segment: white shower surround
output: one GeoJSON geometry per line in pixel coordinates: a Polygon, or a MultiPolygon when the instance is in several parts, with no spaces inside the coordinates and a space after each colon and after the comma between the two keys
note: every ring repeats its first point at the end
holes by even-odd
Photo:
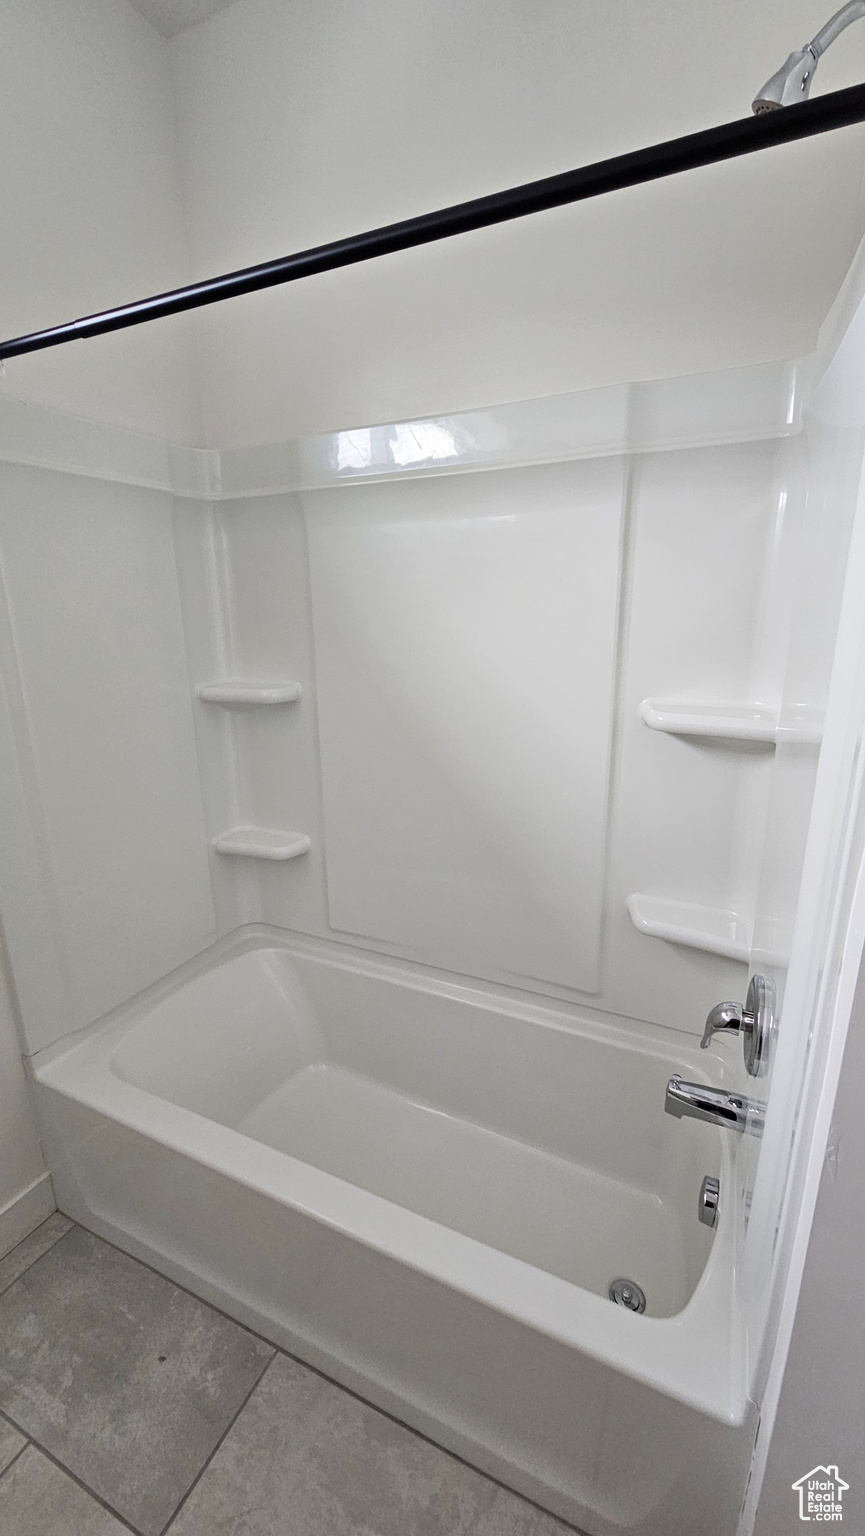
{"type": "MultiPolygon", "coordinates": [[[[750,1162],[757,1144],[738,1148],[709,1129],[664,1120],[658,1084],[670,1069],[742,1085],[735,1050],[725,1041],[704,1058],[693,1053],[704,1003],[742,987],[739,958],[731,959],[723,923],[742,924],[737,956],[750,952],[780,971],[795,905],[793,888],[768,901],[762,857],[747,850],[774,797],[788,807],[801,844],[810,801],[818,730],[777,635],[802,570],[786,570],[775,528],[783,500],[795,502],[804,482],[800,443],[812,457],[812,491],[847,508],[833,531],[842,570],[856,483],[831,481],[839,441],[861,469],[861,414],[849,391],[854,302],[841,300],[840,369],[821,360],[824,376],[804,416],[814,364],[778,364],[687,380],[665,380],[415,424],[414,444],[431,448],[409,464],[398,428],[356,430],[300,443],[224,452],[178,448],[2,401],[0,439],[9,483],[57,539],[60,578],[81,557],[77,526],[63,528],[52,507],[91,510],[94,541],[113,494],[141,551],[121,579],[141,582],[161,618],[156,632],[142,606],[117,611],[134,630],[124,656],[95,658],[94,733],[124,710],[143,750],[169,706],[175,724],[164,741],[189,801],[166,821],[159,799],[135,823],[112,779],[112,764],[92,758],[94,819],[70,849],[61,815],[69,775],[50,753],[50,730],[72,731],[81,700],[71,672],[52,679],[52,638],[26,604],[40,562],[28,564],[27,530],[11,519],[1,540],[10,628],[4,640],[7,824],[13,834],[3,875],[3,915],[61,1206],[598,1536],[731,1535],[753,1441],[753,1394],[767,1369],[765,1324],[778,1307],[812,1121],[800,1123],[778,1250],[767,1241],[786,1193],[788,1131],[815,1018],[821,1050],[811,1055],[813,1097],[832,997],[816,988],[829,942],[843,949],[850,883],[839,876],[840,862],[856,860],[855,826],[837,812],[838,790],[848,784],[861,712],[855,643],[833,679],[793,997],[788,993],[763,1157],[756,1186],[750,1162]],[[263,766],[278,740],[274,720],[294,741],[279,761],[295,767],[318,739],[308,706],[316,688],[307,623],[277,591],[286,560],[303,563],[303,517],[314,518],[318,495],[353,498],[352,483],[386,488],[447,476],[633,456],[624,482],[636,516],[623,554],[625,623],[609,709],[616,717],[603,879],[602,977],[596,992],[531,982],[492,966],[472,980],[383,938],[358,943],[328,927],[320,805],[299,768],[291,782],[296,833],[313,835],[310,852],[281,862],[226,858],[209,846],[233,825],[259,822],[275,794],[263,766]],[[221,1118],[187,1103],[165,1036],[154,1058],[157,1079],[118,1075],[117,1038],[137,1030],[145,1047],[176,982],[177,1028],[193,1027],[208,969],[224,955],[290,952],[332,976],[429,999],[474,1019],[498,1013],[532,1030],[562,1028],[605,1112],[597,1137],[639,1155],[638,1116],[621,1115],[610,1076],[590,1061],[629,1060],[666,1145],[706,1149],[688,1170],[701,1175],[723,1158],[727,1194],[708,1266],[686,1306],[669,1317],[634,1318],[615,1309],[578,1276],[558,1276],[245,1134],[228,1098],[221,1118]],[[673,634],[658,651],[651,627],[678,595],[699,630],[700,606],[711,608],[746,551],[745,591],[730,592],[727,674],[710,649],[711,611],[693,650],[704,690],[670,694],[665,675],[678,661],[673,634]],[[717,840],[676,852],[664,878],[657,876],[674,819],[652,798],[665,785],[678,813],[691,804],[694,765],[710,776],[720,830],[717,840]],[[289,1246],[308,1243],[309,1267],[288,1302],[284,1283],[289,1246]],[[201,697],[201,689],[278,692],[278,706],[201,697]],[[265,663],[274,634],[299,663],[286,678],[265,663]],[[682,580],[701,551],[711,597],[682,580]],[[123,897],[117,847],[135,881],[131,906],[123,897]],[[225,1242],[226,1212],[248,1233],[243,1245],[225,1242]],[[176,877],[166,886],[161,859],[181,848],[176,877]],[[745,1190],[760,1218],[744,1241],[745,1190]],[[682,545],[680,570],[664,568],[664,552],[682,545]],[[156,634],[167,647],[161,669],[148,650],[156,634]],[[96,946],[91,960],[77,944],[75,923],[96,946]],[[152,931],[138,934],[138,913],[157,915],[152,931]],[[261,554],[282,539],[273,574],[261,554]],[[140,670],[131,689],[124,663],[137,656],[140,670]],[[724,706],[720,750],[711,723],[724,706]],[[755,710],[768,726],[749,741],[755,710]],[[664,913],[678,920],[665,944],[664,913]]],[[[862,572],[854,559],[842,608],[854,641],[862,572]]],[[[204,1036],[189,1054],[186,1071],[220,1060],[204,1036]]],[[[821,587],[835,614],[841,600],[838,570],[821,587]]],[[[784,831],[770,820],[770,853],[784,831]]]]}
{"type": "MultiPolygon", "coordinates": [[[[754,615],[763,605],[771,521],[787,478],[786,455],[798,433],[807,366],[775,364],[688,379],[660,381],[506,406],[434,422],[460,445],[455,462],[386,463],[394,429],[373,429],[370,438],[383,457],[364,469],[338,468],[342,435],[224,453],[182,448],[4,401],[0,406],[0,455],[6,458],[8,522],[2,555],[11,625],[5,663],[20,786],[16,837],[8,869],[9,892],[33,888],[26,905],[10,900],[7,933],[32,1050],[88,1024],[215,938],[253,920],[330,938],[327,808],[319,787],[318,664],[311,633],[305,522],[341,505],[362,524],[374,485],[409,519],[431,504],[446,516],[448,483],[470,510],[473,486],[490,527],[532,517],[530,500],[510,487],[526,482],[538,498],[573,473],[575,518],[584,486],[603,486],[608,522],[628,521],[618,595],[607,579],[606,602],[630,634],[617,637],[615,670],[605,658],[606,706],[585,728],[618,741],[594,756],[590,838],[603,831],[604,866],[573,873],[603,920],[587,976],[564,985],[488,955],[480,974],[497,983],[582,1002],[588,1010],[694,1032],[718,989],[736,989],[741,973],[711,929],[733,909],[750,932],[756,867],[732,845],[729,830],[744,795],[752,820],[764,813],[771,753],[703,750],[697,777],[687,753],[639,719],[640,701],[682,670],[681,625],[690,627],[685,673],[707,696],[746,704],[752,689],[778,688],[754,615]],[[693,956],[642,938],[626,908],[634,891],[694,906],[693,956]],[[102,617],[87,651],[88,684],[65,640],[84,582],[89,609],[102,617]],[[275,708],[220,708],[211,697],[226,686],[303,694],[275,708]],[[151,737],[157,774],[174,773],[183,795],[173,808],[162,794],[142,801],[151,737]],[[83,709],[89,724],[77,793],[61,759],[63,734],[79,736],[83,709]],[[110,968],[83,961],[75,923],[115,943],[110,968]],[[216,840],[253,841],[257,826],[267,866],[214,854],[216,840]],[[32,910],[41,910],[55,959],[33,942],[32,910]],[[307,835],[313,843],[308,858],[273,860],[307,835]],[[92,559],[99,540],[118,543],[110,563],[92,559]],[[497,520],[486,493],[495,481],[505,517],[497,520]],[[722,642],[711,610],[723,602],[727,623],[722,642]],[[683,574],[701,559],[701,584],[683,585],[683,574]],[[657,613],[682,611],[659,637],[657,613]],[[637,491],[622,472],[629,461],[640,467],[637,491]],[[100,732],[112,743],[111,755],[91,750],[100,732]],[[117,625],[117,655],[102,638],[117,625]],[[57,549],[49,569],[39,551],[57,549]],[[50,465],[64,477],[30,472],[50,465]],[[122,892],[127,867],[137,880],[122,892]]],[[[375,951],[463,971],[437,938],[425,952],[371,934],[375,951]]],[[[407,675],[396,703],[426,721],[429,698],[407,675]]],[[[512,670],[506,656],[491,683],[507,706],[514,697],[512,670]]],[[[331,643],[319,586],[313,597],[316,648],[331,643]]],[[[490,689],[482,677],[446,740],[490,689]]],[[[539,664],[557,660],[555,630],[539,649],[539,664]]],[[[498,830],[507,845],[515,820],[503,803],[498,830]]],[[[582,637],[586,678],[594,686],[596,650],[587,650],[582,637]]],[[[337,734],[324,767],[326,778],[345,747],[337,734]]],[[[433,902],[426,903],[431,936],[438,926],[433,902]]],[[[574,683],[573,712],[580,716],[580,677],[574,683]]],[[[488,616],[481,606],[469,647],[488,616]]],[[[378,534],[374,503],[368,537],[378,534]]]]}

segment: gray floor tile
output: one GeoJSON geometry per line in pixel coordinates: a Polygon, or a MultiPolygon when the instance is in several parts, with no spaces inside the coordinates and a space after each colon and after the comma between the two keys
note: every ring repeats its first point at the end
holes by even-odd
{"type": "Polygon", "coordinates": [[[483,1514],[471,1532],[471,1536],[579,1536],[578,1532],[514,1494],[505,1489],[499,1489],[491,1507],[483,1514]]]}
{"type": "Polygon", "coordinates": [[[170,1528],[170,1536],[481,1536],[555,1536],[566,1529],[435,1446],[293,1361],[278,1355],[170,1528]],[[488,1523],[498,1509],[502,1518],[498,1525],[488,1523]]]}
{"type": "Polygon", "coordinates": [[[26,1444],[26,1438],[0,1418],[0,1474],[6,1469],[26,1444]]]}
{"type": "Polygon", "coordinates": [[[128,1536],[128,1529],[31,1444],[0,1480],[0,1531],[3,1536],[128,1536]]]}
{"type": "Polygon", "coordinates": [[[73,1223],[59,1212],[55,1212],[43,1222],[4,1257],[0,1262],[0,1295],[28,1268],[46,1252],[72,1227],[73,1223]]]}
{"type": "Polygon", "coordinates": [[[189,1487],[273,1353],[269,1346],[160,1276],[76,1226],[0,1297],[0,1405],[11,1419],[146,1536],[157,1536],[189,1487]]]}

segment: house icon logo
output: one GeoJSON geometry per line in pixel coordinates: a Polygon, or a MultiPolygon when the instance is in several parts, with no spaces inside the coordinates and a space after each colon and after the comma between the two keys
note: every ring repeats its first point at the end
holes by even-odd
{"type": "Polygon", "coordinates": [[[840,1478],[837,1465],[827,1466],[819,1465],[792,1484],[792,1489],[799,1495],[799,1517],[801,1521],[840,1522],[843,1516],[842,1505],[843,1494],[850,1486],[840,1478]]]}

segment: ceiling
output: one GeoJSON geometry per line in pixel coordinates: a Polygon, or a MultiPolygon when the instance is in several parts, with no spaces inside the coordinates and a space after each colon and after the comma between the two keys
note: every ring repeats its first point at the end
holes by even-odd
{"type": "Polygon", "coordinates": [[[233,4],[236,0],[131,0],[133,7],[143,16],[165,37],[173,36],[233,4]]]}

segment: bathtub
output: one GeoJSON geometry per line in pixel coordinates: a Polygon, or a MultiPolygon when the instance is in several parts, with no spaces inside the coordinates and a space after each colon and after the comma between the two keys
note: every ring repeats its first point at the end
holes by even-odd
{"type": "Polygon", "coordinates": [[[664,1087],[672,1072],[705,1079],[694,1047],[659,1032],[591,1020],[562,1004],[549,1007],[331,945],[258,928],[241,930],[86,1031],[34,1058],[36,1092],[60,1209],[501,1480],[596,1536],[733,1536],[754,1433],[735,1300],[730,1139],[711,1127],[664,1116],[664,1087]],[[721,1215],[714,1233],[697,1221],[697,1194],[704,1173],[721,1177],[721,1215]],[[647,1296],[644,1316],[615,1305],[607,1296],[612,1279],[635,1280],[647,1296]]]}

